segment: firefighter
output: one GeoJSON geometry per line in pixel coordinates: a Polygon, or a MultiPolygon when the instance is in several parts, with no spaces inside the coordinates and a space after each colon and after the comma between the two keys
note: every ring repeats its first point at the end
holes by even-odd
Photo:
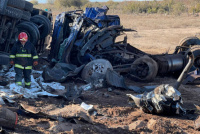
{"type": "Polygon", "coordinates": [[[38,58],[36,50],[33,44],[29,41],[28,42],[28,37],[26,33],[25,32],[21,32],[18,36],[18,40],[14,45],[11,50],[10,57],[10,64],[13,65],[14,65],[15,73],[16,73],[15,78],[16,85],[22,86],[22,78],[24,74],[25,85],[25,88],[30,88],[31,84],[31,75],[32,65],[36,66],[37,64],[38,66],[38,58]]]}

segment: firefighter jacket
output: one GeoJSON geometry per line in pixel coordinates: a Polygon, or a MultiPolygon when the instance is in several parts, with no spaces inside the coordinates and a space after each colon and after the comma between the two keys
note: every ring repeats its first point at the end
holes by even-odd
{"type": "Polygon", "coordinates": [[[14,61],[15,65],[16,68],[25,69],[32,69],[33,62],[38,60],[38,58],[36,50],[34,46],[31,42],[27,41],[24,46],[23,46],[19,41],[15,43],[11,50],[10,56],[10,60],[13,61],[14,61]]]}

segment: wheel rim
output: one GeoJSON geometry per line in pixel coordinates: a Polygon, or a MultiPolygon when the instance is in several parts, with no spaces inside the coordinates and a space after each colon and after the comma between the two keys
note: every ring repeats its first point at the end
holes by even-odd
{"type": "Polygon", "coordinates": [[[94,64],[93,63],[92,69],[91,67],[88,73],[90,76],[95,73],[99,73],[102,74],[103,73],[105,68],[104,65],[98,63],[94,64]]]}

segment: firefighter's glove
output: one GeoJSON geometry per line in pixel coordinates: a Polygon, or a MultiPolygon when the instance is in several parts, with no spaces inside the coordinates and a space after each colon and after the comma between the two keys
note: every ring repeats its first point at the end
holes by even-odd
{"type": "Polygon", "coordinates": [[[13,65],[14,65],[14,61],[10,61],[10,64],[13,65]]]}
{"type": "Polygon", "coordinates": [[[38,65],[38,61],[34,61],[33,64],[34,66],[38,65]]]}

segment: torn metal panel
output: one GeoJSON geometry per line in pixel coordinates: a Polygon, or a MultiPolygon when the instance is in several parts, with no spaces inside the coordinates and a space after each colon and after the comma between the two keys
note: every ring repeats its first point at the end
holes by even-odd
{"type": "Polygon", "coordinates": [[[143,88],[132,85],[129,84],[129,85],[125,83],[125,81],[124,77],[120,75],[116,72],[112,70],[108,69],[106,73],[106,81],[108,85],[115,87],[124,89],[131,90],[137,93],[141,93],[145,91],[145,89],[143,88]]]}
{"type": "Polygon", "coordinates": [[[196,80],[200,80],[200,73],[199,69],[197,69],[191,72],[189,72],[187,76],[183,82],[183,84],[185,84],[193,82],[196,80]]]}
{"type": "Polygon", "coordinates": [[[106,73],[106,81],[108,85],[120,88],[127,89],[128,89],[128,88],[125,83],[124,77],[120,75],[116,72],[112,70],[108,69],[106,73]]]}
{"type": "Polygon", "coordinates": [[[122,26],[109,26],[111,27],[107,27],[100,30],[84,45],[80,51],[81,56],[84,56],[85,52],[88,51],[92,51],[92,48],[93,50],[95,46],[94,43],[96,44],[95,42],[99,40],[99,36],[100,37],[108,34],[105,33],[114,32],[112,34],[110,33],[110,35],[112,35],[114,37],[115,37],[120,34],[114,30],[121,29],[122,29],[122,26]]]}
{"type": "Polygon", "coordinates": [[[162,85],[158,86],[155,90],[148,93],[143,94],[139,95],[135,95],[127,94],[127,95],[131,101],[130,103],[134,103],[136,106],[141,107],[143,111],[147,113],[162,114],[178,114],[185,113],[185,111],[181,106],[180,104],[182,103],[181,96],[180,92],[171,86],[167,84],[166,85],[162,85]]]}
{"type": "Polygon", "coordinates": [[[43,77],[45,82],[50,82],[54,81],[58,82],[62,82],[66,81],[67,78],[70,77],[78,75],[78,72],[79,74],[82,69],[83,69],[84,65],[80,66],[81,67],[76,67],[75,65],[63,63],[58,63],[52,68],[48,68],[50,67],[45,68],[42,75],[43,77]]]}

